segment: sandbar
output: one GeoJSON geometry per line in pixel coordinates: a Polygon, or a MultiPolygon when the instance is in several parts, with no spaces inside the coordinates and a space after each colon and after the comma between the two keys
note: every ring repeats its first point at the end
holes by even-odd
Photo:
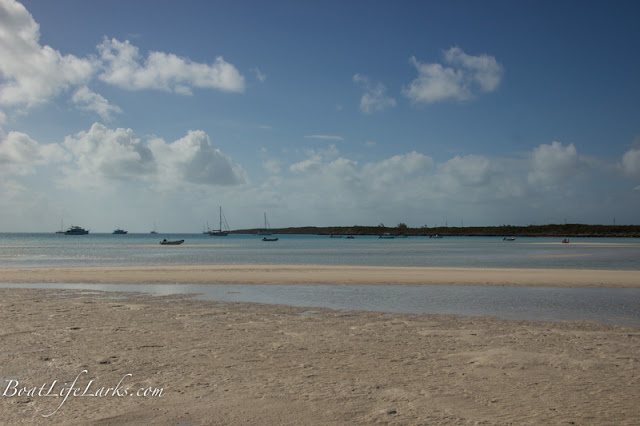
{"type": "Polygon", "coordinates": [[[640,327],[623,327],[584,322],[559,323],[368,312],[345,312],[271,305],[207,302],[181,297],[154,297],[138,294],[26,289],[0,289],[0,424],[169,424],[282,425],[373,424],[414,425],[596,424],[639,425],[638,390],[640,386],[640,327]]]}
{"type": "Polygon", "coordinates": [[[626,270],[543,269],[494,268],[412,267],[301,265],[273,265],[240,264],[236,265],[175,265],[112,267],[4,268],[0,270],[0,282],[13,283],[106,283],[139,284],[143,283],[200,284],[358,284],[383,285],[468,285],[523,286],[640,288],[640,271],[626,270]]]}

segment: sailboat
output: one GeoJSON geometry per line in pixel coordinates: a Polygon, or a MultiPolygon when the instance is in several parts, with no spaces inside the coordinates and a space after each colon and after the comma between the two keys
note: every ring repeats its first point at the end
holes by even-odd
{"type": "Polygon", "coordinates": [[[63,225],[63,220],[61,220],[61,223],[60,230],[59,230],[54,233],[59,234],[64,234],[65,232],[63,228],[64,228],[63,225]]]}
{"type": "Polygon", "coordinates": [[[154,220],[154,226],[152,231],[150,231],[150,234],[156,234],[158,233],[156,229],[156,223],[154,220]]]}
{"type": "Polygon", "coordinates": [[[207,230],[202,233],[207,234],[211,236],[227,236],[229,233],[229,228],[225,218],[224,217],[221,206],[220,205],[219,216],[220,220],[219,223],[219,227],[216,231],[216,229],[212,230],[207,227],[207,230]],[[223,229],[223,225],[224,223],[224,227],[223,229]]]}
{"type": "Polygon", "coordinates": [[[263,236],[267,236],[272,235],[268,221],[267,222],[266,211],[264,214],[264,228],[258,231],[258,235],[263,236]]]}

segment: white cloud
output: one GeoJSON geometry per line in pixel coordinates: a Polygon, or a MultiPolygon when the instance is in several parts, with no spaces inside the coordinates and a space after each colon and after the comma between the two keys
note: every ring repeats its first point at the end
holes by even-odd
{"type": "Polygon", "coordinates": [[[313,139],[325,140],[336,141],[343,141],[344,139],[343,137],[334,135],[306,135],[308,136],[304,136],[304,138],[313,139]]]}
{"type": "MultiPolygon", "coordinates": [[[[203,131],[191,131],[184,137],[172,143],[168,143],[158,138],[145,142],[136,136],[132,129],[110,129],[99,123],[94,123],[90,129],[65,138],[62,144],[40,145],[24,133],[12,132],[5,138],[0,139],[0,174],[24,175],[36,172],[36,167],[58,162],[67,162],[60,170],[66,175],[61,182],[64,186],[79,189],[90,189],[125,181],[150,186],[156,185],[163,190],[181,188],[189,185],[220,186],[229,186],[248,183],[248,176],[242,167],[235,164],[218,149],[212,146],[208,136],[203,131]]],[[[270,166],[275,171],[276,163],[270,166]]]]}
{"type": "Polygon", "coordinates": [[[118,114],[123,111],[118,106],[112,105],[102,96],[92,91],[85,86],[78,89],[72,96],[72,102],[76,104],[78,108],[97,113],[104,121],[112,121],[112,114],[118,114]]]}
{"type": "Polygon", "coordinates": [[[73,155],[73,166],[65,168],[66,177],[65,183],[75,187],[82,188],[99,186],[105,181],[129,181],[147,177],[154,174],[156,169],[153,153],[135,134],[133,130],[120,128],[113,130],[95,122],[88,132],[80,132],[74,136],[65,137],[64,145],[73,155]]]}
{"type": "Polygon", "coordinates": [[[458,47],[454,47],[445,52],[445,61],[450,64],[464,70],[465,74],[465,78],[471,80],[472,84],[477,84],[479,90],[483,92],[490,92],[496,90],[500,83],[503,72],[503,67],[498,63],[494,57],[486,55],[474,56],[468,55],[458,47]]]}
{"type": "Polygon", "coordinates": [[[254,68],[252,71],[255,73],[256,77],[261,83],[265,81],[266,81],[267,77],[266,74],[262,73],[259,68],[254,68]]]}
{"type": "Polygon", "coordinates": [[[289,168],[291,172],[299,174],[307,173],[315,171],[320,169],[322,165],[322,158],[319,154],[315,154],[305,160],[292,164],[289,168]]]}
{"type": "Polygon", "coordinates": [[[506,161],[497,159],[493,159],[478,155],[468,155],[463,157],[457,156],[438,165],[432,187],[435,193],[450,199],[456,199],[462,202],[482,202],[522,196],[526,191],[526,184],[519,171],[518,160],[510,159],[506,161]]]}
{"type": "Polygon", "coordinates": [[[148,143],[157,161],[159,171],[158,178],[162,188],[173,188],[178,187],[185,183],[201,185],[217,185],[228,186],[244,184],[248,182],[248,176],[241,166],[233,164],[230,158],[226,156],[218,149],[212,146],[208,136],[202,131],[189,131],[186,136],[172,143],[167,143],[161,139],[154,139],[148,143]]]}
{"type": "MultiPolygon", "coordinates": [[[[100,55],[80,58],[70,54],[64,55],[52,47],[40,45],[39,26],[25,7],[14,0],[0,0],[0,106],[15,107],[32,107],[49,101],[71,90],[75,90],[72,101],[78,108],[95,112],[104,120],[109,121],[113,114],[121,112],[120,108],[111,104],[101,95],[91,91],[86,87],[96,76],[108,83],[130,90],[153,89],[189,95],[194,88],[214,89],[231,92],[243,92],[245,88],[244,78],[233,65],[218,57],[210,64],[194,62],[171,53],[151,52],[143,60],[137,47],[132,45],[129,41],[121,42],[115,39],[105,39],[97,47],[100,55]]],[[[258,79],[262,80],[266,77],[256,69],[258,79]]]]}
{"type": "Polygon", "coordinates": [[[469,186],[480,186],[488,182],[491,172],[491,167],[490,160],[486,157],[475,155],[471,155],[463,157],[456,156],[443,164],[438,168],[441,174],[450,178],[458,185],[469,186]]]}
{"type": "Polygon", "coordinates": [[[263,162],[263,166],[266,171],[271,174],[279,174],[281,171],[280,161],[273,159],[270,160],[267,160],[263,162]]]}
{"type": "Polygon", "coordinates": [[[68,153],[61,147],[55,144],[41,145],[32,139],[26,134],[19,132],[11,131],[7,136],[0,139],[0,174],[9,174],[24,175],[34,173],[36,166],[65,161],[69,159],[68,153]]]}
{"type": "Polygon", "coordinates": [[[293,164],[289,168],[290,171],[297,174],[302,174],[311,173],[318,170],[322,170],[322,165],[338,157],[339,152],[335,145],[331,144],[327,148],[319,150],[307,150],[307,159],[293,164]]]}
{"type": "Polygon", "coordinates": [[[531,169],[528,175],[528,183],[536,185],[550,185],[559,184],[565,182],[577,173],[580,165],[577,150],[573,144],[565,146],[559,142],[554,141],[551,145],[543,144],[534,149],[531,156],[531,169]]]}
{"type": "MultiPolygon", "coordinates": [[[[572,220],[597,221],[598,214],[609,214],[601,200],[612,197],[610,187],[619,187],[621,167],[627,167],[627,172],[637,171],[637,153],[627,154],[622,162],[590,162],[579,156],[575,147],[557,142],[538,146],[521,158],[494,158],[478,155],[459,155],[437,162],[422,152],[411,152],[374,161],[358,161],[340,153],[335,145],[307,151],[299,161],[291,163],[285,158],[265,159],[262,164],[267,173],[266,178],[251,182],[243,168],[213,146],[208,136],[202,131],[193,131],[170,143],[158,138],[142,141],[129,129],[111,129],[96,123],[88,131],[67,137],[63,144],[40,145],[25,134],[14,132],[0,142],[0,188],[4,200],[11,198],[13,220],[22,220],[16,211],[33,207],[29,200],[30,194],[40,194],[42,201],[82,199],[85,204],[99,204],[103,210],[109,205],[127,204],[117,213],[124,217],[128,208],[142,208],[146,201],[161,206],[180,204],[190,222],[197,223],[199,217],[205,220],[218,204],[224,204],[225,210],[260,211],[266,209],[284,225],[375,224],[381,222],[406,222],[413,226],[449,222],[481,225],[535,221],[572,220]],[[599,184],[578,185],[583,179],[574,179],[577,174],[599,184]],[[45,182],[58,182],[57,192],[45,182]],[[42,182],[43,187],[29,183],[35,179],[42,182]],[[56,169],[54,161],[67,161],[56,169]],[[64,173],[64,180],[58,180],[58,172],[64,173]],[[42,175],[26,176],[42,170],[42,175]]],[[[233,227],[256,226],[250,213],[240,213],[251,220],[243,223],[236,212],[233,227]]],[[[109,226],[115,226],[111,213],[102,220],[109,226]]],[[[87,205],[83,214],[97,214],[87,205]]],[[[630,206],[638,201],[621,200],[630,206]]],[[[145,216],[155,215],[149,208],[145,216]]],[[[59,211],[66,205],[60,201],[59,211]]]]}
{"type": "Polygon", "coordinates": [[[503,68],[494,57],[488,55],[472,56],[467,54],[458,47],[453,47],[444,52],[444,61],[447,66],[437,63],[422,63],[412,56],[409,61],[418,70],[418,77],[412,81],[409,87],[404,90],[404,94],[415,103],[431,103],[450,100],[461,101],[472,99],[480,93],[492,92],[499,86],[503,73],[503,68]]]}
{"type": "Polygon", "coordinates": [[[622,169],[625,174],[629,176],[636,176],[640,175],[640,149],[631,149],[624,153],[622,160],[622,169]]]}
{"type": "Polygon", "coordinates": [[[162,90],[182,94],[191,94],[192,87],[214,89],[231,92],[243,92],[245,88],[244,78],[233,65],[229,64],[221,57],[217,57],[213,64],[205,64],[193,62],[191,60],[162,52],[150,52],[143,63],[138,48],[127,41],[122,42],[115,39],[105,39],[98,47],[105,70],[98,76],[105,82],[130,90],[153,89],[162,90]]]}
{"type": "Polygon", "coordinates": [[[352,80],[364,88],[365,92],[362,97],[360,103],[360,110],[366,114],[370,114],[381,111],[389,107],[396,107],[396,100],[386,95],[386,87],[380,83],[372,83],[368,77],[360,74],[355,74],[352,80]]]}
{"type": "MultiPolygon", "coordinates": [[[[328,153],[323,153],[312,151],[308,153],[308,158],[290,166],[290,170],[301,178],[298,182],[304,182],[310,188],[317,190],[323,188],[322,192],[326,191],[337,196],[347,197],[345,190],[350,191],[348,196],[359,198],[363,196],[368,199],[370,195],[376,197],[391,197],[399,191],[402,192],[402,186],[406,184],[407,180],[430,170],[433,166],[433,160],[428,156],[415,152],[394,156],[379,162],[367,163],[360,165],[355,161],[340,156],[336,149],[328,153]]],[[[321,197],[317,199],[327,201],[326,197],[321,197]]]]}
{"type": "Polygon", "coordinates": [[[92,59],[84,59],[71,55],[64,55],[48,46],[41,46],[39,42],[40,34],[38,25],[23,5],[13,0],[0,0],[0,59],[0,73],[3,77],[0,81],[0,104],[11,106],[32,106],[48,101],[70,87],[86,84],[96,71],[97,64],[92,59]]]}

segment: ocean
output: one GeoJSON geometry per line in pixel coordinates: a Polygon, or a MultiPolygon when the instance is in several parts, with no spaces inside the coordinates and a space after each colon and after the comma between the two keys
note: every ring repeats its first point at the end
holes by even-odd
{"type": "Polygon", "coordinates": [[[225,237],[215,237],[203,234],[95,234],[71,236],[52,233],[0,233],[0,267],[128,266],[147,265],[230,264],[297,264],[453,267],[544,268],[640,270],[640,239],[618,238],[590,238],[572,239],[570,244],[559,244],[561,238],[519,238],[515,241],[507,241],[494,237],[456,237],[433,239],[422,237],[383,239],[373,236],[357,236],[353,239],[313,235],[273,235],[280,240],[273,242],[263,242],[259,236],[231,234],[225,237]],[[162,246],[158,243],[165,238],[169,240],[185,239],[185,244],[178,246],[162,246]]]}
{"type": "MultiPolygon", "coordinates": [[[[73,236],[51,233],[0,233],[0,269],[11,267],[133,266],[146,265],[233,264],[294,264],[456,267],[598,269],[637,271],[640,283],[640,239],[586,238],[574,239],[568,244],[560,244],[560,238],[518,238],[514,242],[492,237],[456,237],[433,239],[422,237],[383,239],[372,236],[357,236],[351,239],[312,235],[273,235],[279,241],[265,242],[257,235],[230,235],[222,238],[201,234],[94,234],[73,236]],[[165,238],[170,240],[185,239],[181,246],[162,246],[158,243],[165,238]]],[[[594,321],[620,325],[640,326],[640,289],[618,289],[466,286],[378,286],[356,285],[253,285],[173,285],[43,284],[0,284],[1,287],[59,288],[80,290],[145,292],[153,295],[190,294],[206,300],[281,304],[312,308],[319,307],[343,310],[369,310],[387,312],[450,314],[471,316],[490,315],[507,319],[525,319],[551,321],[594,321]]]]}

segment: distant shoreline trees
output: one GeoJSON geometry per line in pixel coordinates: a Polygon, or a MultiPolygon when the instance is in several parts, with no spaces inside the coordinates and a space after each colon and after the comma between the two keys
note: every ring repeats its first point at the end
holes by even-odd
{"type": "MultiPolygon", "coordinates": [[[[311,226],[271,229],[272,233],[283,234],[347,235],[376,235],[385,234],[415,236],[429,236],[433,235],[448,236],[492,236],[501,237],[505,236],[524,237],[619,237],[640,238],[640,225],[599,225],[577,224],[559,224],[516,226],[509,225],[478,227],[451,227],[447,226],[411,228],[404,223],[400,223],[395,227],[386,227],[382,223],[376,226],[342,226],[320,227],[311,226]]],[[[257,229],[234,230],[233,233],[245,234],[258,233],[257,229]]]]}

